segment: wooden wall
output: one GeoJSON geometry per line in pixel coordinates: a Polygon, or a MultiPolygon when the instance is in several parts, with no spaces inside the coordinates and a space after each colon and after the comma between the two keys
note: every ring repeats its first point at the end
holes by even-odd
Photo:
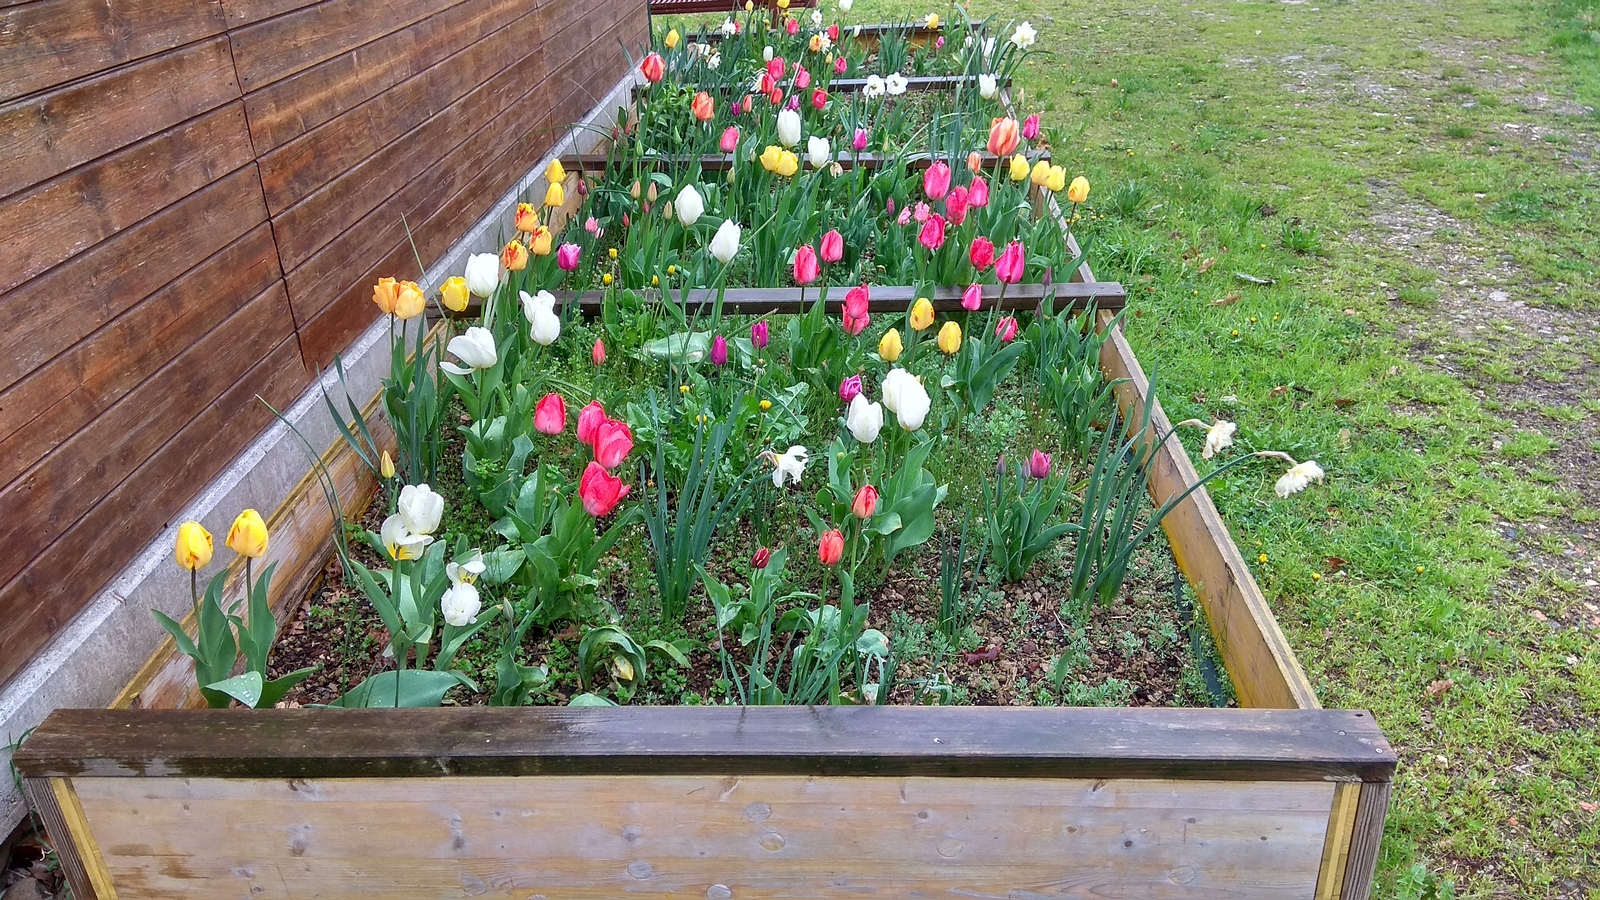
{"type": "Polygon", "coordinates": [[[272,419],[257,395],[281,408],[307,387],[316,372],[375,319],[369,284],[383,273],[418,278],[402,215],[425,262],[438,260],[623,74],[647,29],[645,0],[399,0],[385,5],[338,0],[0,0],[0,268],[0,547],[0,684],[5,683],[272,419]]]}

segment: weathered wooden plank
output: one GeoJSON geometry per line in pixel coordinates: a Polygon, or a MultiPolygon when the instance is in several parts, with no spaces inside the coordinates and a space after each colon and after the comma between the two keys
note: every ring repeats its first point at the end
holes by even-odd
{"type": "Polygon", "coordinates": [[[0,294],[0,342],[8,351],[0,356],[0,389],[7,387],[141,301],[201,260],[208,258],[267,220],[254,166],[240,169],[5,294],[0,294]]]}
{"type": "Polygon", "coordinates": [[[339,0],[322,1],[258,23],[230,29],[229,34],[241,86],[247,93],[293,74],[348,50],[389,34],[466,0],[398,0],[378,5],[339,0]]]}
{"type": "Polygon", "coordinates": [[[270,229],[265,222],[144,301],[0,392],[0,485],[7,484],[192,345],[235,312],[241,299],[258,296],[281,278],[270,229]]]}
{"type": "MultiPolygon", "coordinates": [[[[887,164],[899,164],[903,162],[909,171],[918,172],[926,170],[935,158],[926,154],[906,154],[890,156],[871,152],[853,154],[847,151],[839,151],[836,155],[841,168],[847,171],[857,168],[874,171],[885,168],[887,164]]],[[[631,167],[637,165],[654,169],[671,169],[685,166],[691,162],[697,163],[701,171],[724,172],[740,164],[733,154],[717,154],[697,157],[650,156],[641,158],[629,158],[626,164],[631,167]]],[[[603,153],[564,155],[561,160],[566,170],[593,173],[603,172],[612,160],[603,153]]],[[[984,171],[991,173],[996,164],[996,157],[984,151],[978,154],[984,171]]],[[[1030,154],[1029,159],[1048,161],[1052,158],[1048,150],[1030,154]]],[[[949,161],[954,165],[965,165],[965,159],[949,161]]]]}
{"type": "Polygon", "coordinates": [[[1347,783],[1335,785],[1316,886],[1315,900],[1340,900],[1340,893],[1345,876],[1351,836],[1356,821],[1357,805],[1362,785],[1347,783]]]}
{"type": "MultiPolygon", "coordinates": [[[[436,65],[281,147],[261,155],[261,180],[267,195],[267,206],[274,216],[388,148],[399,159],[414,159],[413,165],[425,165],[462,126],[459,115],[428,130],[412,131],[491,79],[504,73],[507,92],[519,90],[520,78],[535,78],[533,57],[528,48],[541,45],[548,30],[557,30],[563,23],[557,14],[570,12],[558,4],[534,10],[436,65]]],[[[335,193],[342,202],[359,203],[347,180],[335,193]]],[[[297,217],[285,216],[286,225],[297,217]]],[[[569,6],[577,0],[562,0],[569,6]]],[[[547,61],[537,67],[546,70],[547,61]]]]}
{"type": "Polygon", "coordinates": [[[237,28],[314,4],[321,0],[221,0],[228,28],[237,28]]]}
{"type": "MultiPolygon", "coordinates": [[[[37,778],[23,780],[23,786],[33,809],[38,815],[52,841],[52,845],[74,897],[97,900],[94,883],[90,880],[85,862],[85,849],[78,842],[58,798],[55,785],[64,779],[37,778]]],[[[81,809],[77,821],[81,825],[81,809]]]]}
{"type": "Polygon", "coordinates": [[[375,97],[448,58],[459,59],[463,50],[489,37],[504,26],[535,9],[524,0],[473,0],[447,9],[402,30],[346,52],[292,76],[262,87],[245,98],[254,144],[259,154],[268,152],[375,97]]]}
{"type": "Polygon", "coordinates": [[[1385,781],[1363,784],[1361,791],[1347,857],[1347,863],[1340,900],[1367,900],[1372,890],[1385,821],[1391,798],[1392,782],[1385,781]]]}
{"type": "Polygon", "coordinates": [[[53,713],[15,757],[20,771],[29,777],[174,775],[183,777],[303,778],[542,775],[769,775],[1195,778],[1222,780],[1382,781],[1392,777],[1396,756],[1369,714],[1361,711],[1130,708],[884,707],[627,707],[600,709],[464,707],[416,710],[260,710],[244,715],[188,710],[60,710],[53,713]]]}
{"type": "Polygon", "coordinates": [[[547,779],[445,778],[284,781],[84,778],[73,780],[116,883],[128,895],[181,898],[215,895],[222,884],[257,898],[481,895],[522,899],[534,894],[574,898],[653,897],[819,898],[866,894],[893,896],[1233,897],[1279,900],[1311,896],[1333,785],[1314,783],[955,778],[845,778],[622,775],[547,779]]]}
{"type": "Polygon", "coordinates": [[[49,786],[60,821],[78,854],[89,892],[85,895],[100,900],[116,900],[116,893],[110,873],[95,840],[72,782],[66,779],[50,779],[49,786]]]}
{"type": "Polygon", "coordinates": [[[219,0],[103,0],[92,4],[75,0],[40,0],[0,9],[0,103],[57,85],[223,32],[224,24],[219,0]]]}
{"type": "Polygon", "coordinates": [[[231,103],[0,202],[0,233],[9,236],[0,246],[0,293],[10,289],[251,162],[252,156],[241,102],[231,103]]]}
{"type": "MultiPolygon", "coordinates": [[[[241,376],[221,379],[227,390],[207,406],[195,405],[199,413],[179,429],[163,422],[148,431],[171,436],[116,487],[93,505],[44,552],[33,556],[21,573],[0,588],[0,685],[6,681],[88,601],[107,581],[169,523],[169,517],[220,472],[272,419],[257,397],[281,408],[301,391],[309,380],[291,335],[241,376]]],[[[276,311],[257,330],[286,332],[289,314],[279,285],[267,294],[276,311]]],[[[248,362],[256,357],[249,337],[235,340],[220,355],[237,354],[248,362]]],[[[118,407],[132,402],[157,403],[131,395],[118,407]]],[[[12,515],[10,504],[0,501],[8,517],[12,515]]]]}
{"type": "Polygon", "coordinates": [[[0,170],[0,198],[45,181],[76,166],[161,131],[239,97],[226,39],[216,37],[109,71],[95,77],[0,106],[0,158],[8,161],[0,170]]]}

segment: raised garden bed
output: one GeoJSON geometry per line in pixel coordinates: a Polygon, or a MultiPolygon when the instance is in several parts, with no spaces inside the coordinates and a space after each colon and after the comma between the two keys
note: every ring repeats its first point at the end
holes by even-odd
{"type": "MultiPolygon", "coordinates": [[[[620,564],[558,582],[573,610],[516,636],[509,657],[486,642],[491,630],[463,640],[457,666],[495,689],[457,692],[457,701],[597,703],[672,695],[650,692],[644,662],[652,673],[696,670],[715,660],[693,707],[168,711],[200,701],[187,658],[166,647],[128,691],[123,703],[144,709],[56,713],[16,756],[80,897],[207,896],[227,890],[286,897],[309,893],[524,896],[829,896],[877,889],[942,896],[1028,892],[1072,896],[1366,897],[1396,757],[1365,712],[1323,711],[1122,336],[1116,283],[1096,282],[1054,194],[1025,187],[997,194],[1008,220],[984,225],[1033,240],[1028,223],[1045,223],[1061,250],[1021,260],[1022,282],[1001,287],[985,266],[947,269],[976,281],[978,311],[962,308],[961,285],[928,276],[937,247],[915,266],[916,282],[873,285],[871,299],[850,314],[876,316],[870,331],[839,335],[843,290],[881,258],[853,246],[833,288],[728,287],[733,264],[718,273],[699,251],[714,229],[667,231],[625,284],[594,284],[613,274],[606,263],[557,269],[536,259],[464,312],[494,331],[500,353],[550,360],[541,385],[604,398],[661,443],[615,469],[664,519],[695,487],[687,478],[707,441],[755,438],[729,471],[769,479],[774,469],[753,469],[771,432],[760,414],[723,400],[784,398],[792,385],[839,381],[827,360],[799,366],[815,339],[832,341],[875,398],[903,354],[931,386],[937,410],[962,393],[961,348],[936,350],[929,329],[917,344],[907,327],[915,298],[930,297],[929,315],[966,327],[962,345],[995,353],[1003,311],[1033,319],[1044,335],[1049,304],[1077,309],[1096,301],[1095,321],[1072,327],[1102,332],[1095,390],[1110,388],[1118,413],[1086,424],[1096,442],[1138,459],[1136,485],[1160,506],[1173,560],[1187,579],[1239,709],[964,708],[948,705],[956,681],[936,670],[900,678],[896,692],[889,660],[928,664],[904,642],[918,622],[893,619],[883,591],[903,579],[897,562],[875,570],[855,549],[888,540],[906,526],[858,505],[820,470],[851,468],[882,484],[913,448],[936,444],[954,482],[963,465],[994,482],[994,458],[967,440],[1002,410],[985,402],[897,429],[886,413],[881,437],[862,438],[834,402],[811,405],[800,433],[817,446],[805,492],[764,493],[724,530],[724,545],[697,558],[636,534],[618,538],[620,564]],[[807,696],[819,706],[727,706],[739,702],[797,702],[791,667],[788,686],[758,687],[753,674],[763,639],[815,634],[862,615],[829,681],[807,696]],[[564,338],[582,330],[585,346],[530,345],[517,293],[562,287],[564,338]],[[751,540],[788,553],[799,593],[736,610],[749,580],[753,604],[770,557],[748,558],[751,540]],[[696,335],[745,335],[770,319],[774,345],[767,355],[736,347],[726,363],[689,353],[696,335]],[[620,587],[621,628],[592,611],[604,607],[596,572],[620,587]],[[906,334],[907,350],[873,355],[885,318],[906,334]],[[688,593],[669,606],[667,578],[704,567],[688,593]],[[610,361],[585,366],[588,337],[600,337],[610,361]],[[670,284],[626,284],[646,271],[666,271],[670,284]],[[827,526],[841,528],[831,563],[827,526]]],[[[605,259],[598,231],[620,233],[620,257],[641,246],[629,242],[649,211],[609,174],[579,187],[568,172],[564,200],[538,222],[587,259],[605,259]]],[[[268,522],[296,572],[316,571],[326,558],[334,519],[318,506],[314,479],[268,522]]],[[[543,590],[499,553],[535,553],[533,543],[493,551],[482,585],[485,619],[536,621],[543,590]]],[[[367,466],[390,441],[338,445],[323,460],[338,493],[372,489],[367,466]]],[[[396,654],[409,673],[437,664],[428,656],[437,630],[442,645],[469,627],[440,625],[433,594],[413,614],[428,619],[427,634],[403,628],[396,654]]],[[[400,677],[378,652],[396,628],[384,629],[367,662],[376,685],[348,693],[359,705],[398,705],[400,677]]],[[[469,543],[507,534],[497,512],[449,520],[459,536],[431,554],[464,562],[469,543]]],[[[535,469],[575,481],[588,451],[545,431],[535,469]]],[[[960,627],[935,642],[948,661],[967,653],[984,665],[1006,640],[972,640],[960,627]]],[[[497,503],[488,468],[449,493],[452,511],[497,503]]],[[[954,553],[956,599],[980,584],[1014,583],[954,553]]],[[[1050,609],[1083,612],[1083,597],[1056,575],[1038,582],[1050,609]]],[[[771,280],[774,252],[751,244],[736,256],[747,282],[771,280]]],[[[466,426],[477,416],[482,372],[464,375],[464,394],[446,412],[466,426]]],[[[1092,454],[1053,444],[1058,466],[1098,479],[1092,454]]],[[[925,509],[945,546],[973,515],[925,509]]],[[[1089,506],[1060,471],[1016,483],[1022,499],[1059,484],[1089,506]]],[[[673,195],[714,166],[659,171],[673,195]]],[[[1020,410],[1038,402],[1035,382],[994,395],[1020,410]]],[[[297,607],[303,593],[279,591],[270,605],[279,622],[297,607]]],[[[626,506],[600,503],[601,528],[627,526],[626,506]]],[[[346,566],[408,568],[374,553],[350,556],[346,566]]],[[[793,190],[792,182],[764,181],[751,202],[793,190]]],[[[394,488],[367,520],[375,526],[391,512],[394,488]]],[[[513,465],[515,496],[527,491],[524,468],[513,465]]],[[[950,555],[922,546],[924,569],[950,555]]],[[[1058,678],[1047,702],[1075,697],[1058,678]]],[[[749,139],[764,145],[769,125],[754,124],[749,139]]],[[[868,216],[871,235],[898,227],[868,216]]],[[[1097,603],[1122,602],[1124,581],[1097,603]]]]}

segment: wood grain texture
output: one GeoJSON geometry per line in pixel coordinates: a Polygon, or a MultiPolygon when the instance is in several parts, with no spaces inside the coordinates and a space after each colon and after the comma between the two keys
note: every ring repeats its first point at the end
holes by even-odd
{"type": "Polygon", "coordinates": [[[230,28],[229,35],[241,87],[247,93],[300,71],[334,56],[417,22],[437,12],[467,0],[394,0],[381,4],[362,3],[349,0],[322,0],[317,3],[253,24],[230,28]]]}
{"type": "Polygon", "coordinates": [[[1342,783],[1336,785],[1332,801],[1316,886],[1316,900],[1340,900],[1342,885],[1345,877],[1351,837],[1356,821],[1357,805],[1362,785],[1342,783]]]}
{"type": "Polygon", "coordinates": [[[0,198],[31,187],[90,160],[133,143],[239,97],[226,40],[216,37],[141,61],[59,88],[0,105],[0,158],[7,162],[0,170],[0,198]]]}
{"type": "Polygon", "coordinates": [[[842,778],[618,775],[547,779],[446,778],[277,781],[198,779],[73,779],[117,887],[128,896],[203,897],[229,890],[263,900],[297,897],[455,896],[599,898],[817,898],[856,895],[970,897],[1311,898],[1333,785],[1313,783],[971,778],[842,778]]]}
{"type": "Polygon", "coordinates": [[[628,707],[601,709],[465,707],[415,710],[268,710],[223,712],[186,710],[57,710],[15,756],[24,776],[150,776],[278,778],[636,774],[1054,777],[1115,778],[1199,778],[1214,780],[1386,781],[1392,777],[1396,757],[1369,714],[1361,711],[1303,710],[920,707],[628,707]]]}
{"type": "Polygon", "coordinates": [[[1368,900],[1372,890],[1386,816],[1391,800],[1392,782],[1385,781],[1363,784],[1347,857],[1347,865],[1339,900],[1368,900]]]}
{"type": "Polygon", "coordinates": [[[69,819],[61,804],[56,785],[71,783],[63,779],[23,779],[23,787],[32,808],[37,814],[51,840],[63,873],[76,898],[87,900],[98,900],[95,885],[90,879],[85,861],[85,847],[78,842],[71,826],[76,823],[81,829],[82,823],[81,806],[73,809],[76,819],[69,819]]]}
{"type": "Polygon", "coordinates": [[[320,2],[320,0],[221,0],[227,26],[231,29],[276,16],[320,2]]]}
{"type": "Polygon", "coordinates": [[[219,0],[106,0],[90,3],[79,0],[37,0],[0,10],[0,103],[221,33],[224,27],[219,0]]]}
{"type": "Polygon", "coordinates": [[[102,900],[116,900],[117,894],[110,874],[90,828],[73,783],[67,779],[50,779],[49,786],[59,818],[79,858],[88,890],[86,896],[102,900]]]}

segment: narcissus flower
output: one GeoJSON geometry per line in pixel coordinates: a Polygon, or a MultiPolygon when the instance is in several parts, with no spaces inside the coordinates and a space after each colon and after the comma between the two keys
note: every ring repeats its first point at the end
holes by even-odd
{"type": "Polygon", "coordinates": [[[696,120],[703,122],[709,121],[715,116],[715,108],[714,101],[706,91],[700,91],[695,94],[691,103],[691,111],[696,120]]]}
{"type": "Polygon", "coordinates": [[[715,234],[708,247],[710,254],[725,265],[732,261],[738,253],[741,236],[741,227],[730,219],[724,221],[715,234]]]}
{"type": "Polygon", "coordinates": [[[601,403],[596,400],[589,403],[578,414],[576,434],[580,442],[593,448],[595,439],[599,426],[608,418],[601,403]]]}
{"type": "Polygon", "coordinates": [[[527,266],[529,255],[527,248],[518,240],[513,240],[506,245],[500,257],[500,265],[508,271],[521,271],[527,266]]]}
{"type": "Polygon", "coordinates": [[[895,72],[887,76],[884,80],[884,88],[887,94],[891,96],[896,96],[905,94],[908,89],[908,79],[902,74],[895,72]]]}
{"type": "Polygon", "coordinates": [[[950,187],[952,174],[949,165],[943,160],[936,160],[924,171],[924,193],[930,201],[938,201],[945,197],[950,187]]]}
{"type": "Polygon", "coordinates": [[[886,82],[879,76],[874,74],[868,76],[862,88],[862,94],[865,99],[875,99],[880,98],[886,94],[886,82]]]}
{"type": "Polygon", "coordinates": [[[989,153],[997,157],[1005,157],[1014,153],[1019,143],[1018,125],[1015,119],[1008,117],[1000,117],[993,121],[987,144],[987,149],[989,153]]]}
{"type": "Polygon", "coordinates": [[[448,309],[454,312],[462,312],[467,308],[470,298],[470,294],[467,284],[466,279],[460,276],[454,276],[447,279],[441,287],[441,303],[448,309]]]}
{"type": "Polygon", "coordinates": [[[535,409],[534,421],[535,429],[544,435],[559,435],[564,431],[567,418],[565,399],[558,393],[552,392],[545,395],[538,403],[535,409]]]}
{"type": "Polygon", "coordinates": [[[627,457],[633,448],[634,442],[630,427],[625,422],[607,417],[595,429],[593,447],[596,461],[606,469],[614,469],[627,457]]]}
{"type": "Polygon", "coordinates": [[[653,84],[661,81],[664,76],[665,64],[664,60],[658,53],[652,52],[645,56],[640,65],[640,72],[647,81],[653,84]]]}
{"type": "Polygon", "coordinates": [[[498,286],[500,275],[500,258],[491,253],[481,253],[469,256],[465,271],[465,283],[471,293],[481,298],[487,298],[493,294],[498,286]]]}
{"type": "Polygon", "coordinates": [[[579,483],[579,496],[586,512],[597,518],[610,514],[628,493],[629,487],[617,477],[610,474],[597,461],[591,461],[585,469],[579,483]]]}
{"type": "Polygon", "coordinates": [[[857,492],[853,501],[851,509],[853,515],[860,520],[864,521],[871,518],[876,511],[879,499],[879,494],[876,488],[869,484],[864,484],[857,492]]]}
{"type": "Polygon", "coordinates": [[[1026,158],[1021,154],[1016,154],[1011,159],[1009,166],[1008,173],[1011,180],[1015,182],[1020,182],[1028,178],[1030,173],[1030,167],[1026,158]]]}
{"type": "Polygon", "coordinates": [[[1067,190],[1067,199],[1073,203],[1082,203],[1086,201],[1090,190],[1090,184],[1086,177],[1081,175],[1074,178],[1067,190]]]}
{"type": "Polygon", "coordinates": [[[863,283],[847,292],[842,312],[842,324],[846,333],[852,336],[858,335],[867,328],[870,321],[870,288],[863,283]]]}
{"type": "Polygon", "coordinates": [[[197,522],[189,521],[181,524],[177,531],[174,550],[175,558],[178,565],[186,570],[195,571],[208,565],[213,555],[213,539],[210,533],[197,522]]]}
{"type": "Polygon", "coordinates": [[[1314,461],[1308,461],[1294,465],[1291,469],[1278,479],[1275,485],[1275,493],[1282,498],[1286,498],[1305,489],[1312,481],[1321,482],[1325,475],[1324,470],[1314,461]]]}
{"type": "Polygon", "coordinates": [[[842,534],[837,528],[823,533],[819,540],[818,557],[820,562],[825,566],[835,566],[842,560],[844,547],[844,539],[842,534]]]}
{"type": "Polygon", "coordinates": [[[1203,459],[1212,459],[1216,453],[1227,448],[1233,444],[1233,437],[1237,427],[1235,422],[1219,420],[1208,428],[1201,455],[1203,459]]]}
{"type": "Polygon", "coordinates": [[[495,365],[498,359],[496,346],[492,333],[481,326],[471,326],[464,333],[451,339],[447,346],[447,351],[458,358],[465,365],[457,365],[448,361],[440,361],[440,368],[457,375],[466,376],[477,370],[489,368],[495,365]]]}
{"type": "Polygon", "coordinates": [[[881,337],[877,353],[884,362],[893,363],[899,358],[903,351],[903,343],[898,329],[892,327],[881,337]]]}
{"type": "Polygon", "coordinates": [[[1022,279],[1026,266],[1026,258],[1023,243],[1015,240],[1010,242],[996,264],[996,274],[999,281],[1009,284],[1019,283],[1022,279]]]}
{"type": "Polygon", "coordinates": [[[937,337],[937,347],[947,355],[953,355],[959,351],[962,343],[962,333],[959,324],[953,321],[947,321],[941,328],[937,337]]]}
{"type": "Polygon", "coordinates": [[[547,291],[541,291],[531,297],[526,291],[520,292],[520,298],[524,313],[531,325],[530,334],[533,340],[542,346],[548,346],[560,337],[561,325],[560,317],[554,312],[555,297],[547,291]]]}
{"type": "Polygon", "coordinates": [[[792,445],[784,454],[778,454],[773,451],[764,451],[763,456],[774,465],[773,481],[776,487],[784,487],[786,482],[798,485],[808,462],[809,454],[806,448],[800,445],[792,445]]]}
{"type": "Polygon", "coordinates": [[[920,297],[914,302],[908,318],[909,327],[915,331],[921,331],[931,326],[935,318],[935,312],[930,300],[925,297],[920,297]]]}
{"type": "Polygon", "coordinates": [[[1036,38],[1036,31],[1027,20],[1016,26],[1010,40],[1017,48],[1025,50],[1030,48],[1034,45],[1036,38]]]}

